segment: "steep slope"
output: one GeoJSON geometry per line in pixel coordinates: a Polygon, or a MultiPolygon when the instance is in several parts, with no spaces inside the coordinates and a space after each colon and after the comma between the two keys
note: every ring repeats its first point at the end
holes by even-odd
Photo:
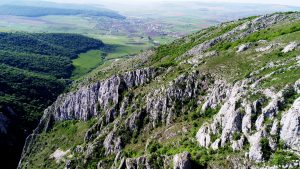
{"type": "Polygon", "coordinates": [[[1,167],[6,168],[15,168],[22,150],[26,138],[37,125],[44,109],[52,103],[65,89],[69,83],[73,68],[71,59],[76,58],[79,53],[92,49],[99,49],[104,47],[104,44],[100,41],[74,34],[39,34],[17,33],[0,33],[0,123],[0,159],[1,167]]]}
{"type": "Polygon", "coordinates": [[[18,168],[118,168],[122,169],[147,168],[265,168],[269,166],[299,168],[300,126],[300,57],[299,39],[300,35],[300,13],[290,12],[247,18],[206,29],[130,59],[103,66],[93,72],[85,79],[74,84],[73,90],[58,97],[55,103],[46,109],[38,127],[27,139],[18,168]]]}

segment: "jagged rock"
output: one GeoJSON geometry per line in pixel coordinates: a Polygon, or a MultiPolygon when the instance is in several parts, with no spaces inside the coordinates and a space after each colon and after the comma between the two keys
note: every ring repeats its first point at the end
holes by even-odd
{"type": "Polygon", "coordinates": [[[59,163],[64,160],[65,160],[65,157],[71,152],[70,150],[64,151],[60,149],[57,149],[54,153],[50,155],[50,158],[52,158],[57,162],[55,163],[59,163]]]}
{"type": "Polygon", "coordinates": [[[71,93],[60,96],[56,102],[52,106],[47,109],[52,109],[52,113],[56,120],[67,120],[76,119],[87,120],[92,117],[98,115],[101,110],[109,110],[107,109],[112,108],[108,111],[106,111],[107,115],[106,123],[115,118],[118,113],[113,107],[119,103],[120,95],[126,88],[130,88],[147,83],[154,77],[156,73],[154,69],[146,68],[126,73],[124,75],[114,76],[108,79],[94,84],[86,87],[82,87],[81,89],[76,92],[71,92],[71,93]]]}
{"type": "Polygon", "coordinates": [[[276,135],[278,134],[279,125],[279,121],[276,119],[275,119],[272,125],[272,127],[270,133],[270,134],[275,136],[276,135]]]}
{"type": "Polygon", "coordinates": [[[192,167],[191,161],[190,158],[190,154],[187,152],[179,154],[178,154],[174,156],[173,161],[173,165],[174,167],[172,168],[177,169],[191,169],[192,167]]]}
{"type": "Polygon", "coordinates": [[[214,150],[216,150],[220,147],[221,139],[216,139],[218,140],[214,140],[216,141],[211,144],[211,148],[214,150]]]}
{"type": "Polygon", "coordinates": [[[130,131],[134,131],[139,129],[140,126],[137,125],[141,124],[144,116],[144,112],[143,111],[139,111],[137,112],[136,112],[131,115],[130,116],[126,121],[125,123],[126,123],[130,131]]]}
{"type": "Polygon", "coordinates": [[[202,126],[199,130],[196,135],[196,138],[200,146],[207,147],[209,147],[211,142],[210,133],[211,133],[210,128],[208,125],[209,124],[206,124],[202,126]]]}
{"type": "Polygon", "coordinates": [[[235,151],[241,150],[243,148],[245,139],[244,137],[240,138],[239,140],[235,141],[236,140],[232,141],[232,149],[235,151]]]}
{"type": "Polygon", "coordinates": [[[150,164],[149,163],[148,159],[145,157],[141,157],[137,158],[130,158],[126,159],[126,168],[129,169],[152,169],[150,164]]]}
{"type": "Polygon", "coordinates": [[[250,136],[249,140],[250,146],[249,155],[249,159],[253,160],[254,161],[259,162],[263,161],[263,156],[261,144],[261,139],[265,136],[263,132],[262,131],[258,131],[258,132],[250,136]]]}
{"type": "Polygon", "coordinates": [[[300,97],[297,99],[296,99],[291,108],[285,113],[284,113],[282,118],[281,121],[282,129],[281,127],[280,137],[285,143],[287,145],[292,149],[297,150],[295,151],[300,151],[300,97]]]}
{"type": "Polygon", "coordinates": [[[272,44],[264,47],[260,47],[255,49],[256,52],[264,52],[268,51],[274,47],[274,45],[272,44]]]}
{"type": "Polygon", "coordinates": [[[191,58],[192,59],[187,60],[187,63],[190,64],[194,65],[198,65],[201,61],[202,60],[205,58],[212,57],[218,55],[218,52],[214,51],[210,51],[212,52],[209,52],[202,54],[196,56],[191,58]]]}
{"type": "Polygon", "coordinates": [[[238,45],[237,53],[240,53],[245,51],[250,48],[251,44],[243,44],[239,46],[238,45]]]}
{"type": "MultiPolygon", "coordinates": [[[[250,104],[247,104],[245,107],[245,114],[242,121],[242,133],[247,136],[250,131],[251,131],[252,123],[251,119],[253,115],[257,113],[257,111],[253,108],[255,107],[257,107],[250,104]]],[[[258,103],[254,103],[255,106],[258,103]]]]}
{"type": "Polygon", "coordinates": [[[272,151],[275,151],[277,148],[277,140],[274,138],[270,137],[268,138],[269,142],[269,145],[272,151]]]}
{"type": "Polygon", "coordinates": [[[285,47],[282,51],[283,53],[287,53],[293,51],[298,45],[298,43],[296,42],[291,42],[290,44],[285,47]]]}
{"type": "Polygon", "coordinates": [[[208,89],[207,94],[208,92],[208,96],[201,109],[202,112],[206,111],[209,108],[215,109],[226,97],[228,94],[228,93],[230,86],[225,82],[220,80],[216,80],[214,83],[214,86],[208,89]]]}
{"type": "Polygon", "coordinates": [[[122,143],[121,138],[117,136],[116,135],[114,132],[112,132],[108,134],[103,143],[104,146],[106,150],[106,155],[113,154],[111,153],[117,154],[121,151],[122,145],[121,147],[122,143]]]}
{"type": "Polygon", "coordinates": [[[176,111],[181,111],[175,109],[178,103],[187,102],[199,95],[201,91],[207,90],[209,86],[209,80],[210,80],[209,76],[200,81],[197,79],[200,79],[204,76],[198,72],[194,72],[187,76],[182,75],[177,78],[169,84],[167,88],[163,88],[155,90],[149,93],[146,97],[146,110],[147,114],[149,114],[151,123],[153,127],[157,126],[160,123],[166,124],[168,125],[172,123],[176,111]]]}
{"type": "Polygon", "coordinates": [[[268,42],[267,40],[259,40],[258,43],[260,43],[264,44],[268,42]]]}

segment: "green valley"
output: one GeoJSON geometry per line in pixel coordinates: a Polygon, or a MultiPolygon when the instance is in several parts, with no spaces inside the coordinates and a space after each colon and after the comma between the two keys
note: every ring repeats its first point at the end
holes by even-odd
{"type": "Polygon", "coordinates": [[[99,50],[90,50],[90,51],[80,54],[77,59],[75,59],[71,62],[73,62],[74,70],[72,74],[72,78],[78,78],[83,75],[88,73],[104,62],[104,60],[107,54],[99,50]]]}

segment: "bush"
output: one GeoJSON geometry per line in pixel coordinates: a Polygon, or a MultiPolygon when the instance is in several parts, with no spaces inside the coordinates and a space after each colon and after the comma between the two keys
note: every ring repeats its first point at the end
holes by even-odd
{"type": "Polygon", "coordinates": [[[299,157],[296,155],[290,152],[282,151],[284,150],[280,150],[278,151],[277,151],[273,154],[271,159],[270,159],[269,163],[272,165],[280,166],[285,165],[295,160],[299,160],[300,157],[299,157]]]}
{"type": "Polygon", "coordinates": [[[151,155],[151,153],[155,153],[156,151],[162,147],[157,141],[152,141],[148,144],[147,149],[147,150],[151,155]]]}
{"type": "Polygon", "coordinates": [[[260,144],[261,142],[261,147],[262,147],[261,149],[265,160],[269,160],[272,153],[271,147],[269,146],[269,142],[268,138],[265,138],[265,137],[261,139],[260,144]]]}
{"type": "Polygon", "coordinates": [[[241,133],[239,132],[234,132],[233,136],[233,140],[240,140],[241,138],[241,133]]]}

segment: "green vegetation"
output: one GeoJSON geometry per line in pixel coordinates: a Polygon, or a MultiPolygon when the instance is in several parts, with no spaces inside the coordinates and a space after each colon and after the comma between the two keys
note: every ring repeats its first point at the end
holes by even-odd
{"type": "Polygon", "coordinates": [[[0,33],[0,110],[0,114],[8,118],[10,122],[8,132],[4,137],[1,133],[1,141],[0,149],[6,154],[5,159],[18,161],[19,157],[25,138],[36,126],[45,109],[63,92],[70,82],[70,78],[73,70],[72,59],[76,58],[79,53],[94,49],[101,49],[105,46],[101,41],[79,35],[71,34],[50,34],[14,33],[0,33]]]}
{"type": "Polygon", "coordinates": [[[100,41],[85,37],[80,35],[70,34],[39,34],[17,33],[0,33],[0,43],[1,79],[1,90],[0,90],[2,98],[0,101],[1,111],[5,113],[7,108],[10,107],[14,111],[20,114],[23,120],[22,124],[26,125],[35,126],[44,109],[63,91],[67,84],[72,72],[71,59],[77,57],[77,54],[92,49],[104,48],[104,44],[100,41]]]}
{"type": "Polygon", "coordinates": [[[33,168],[38,169],[47,168],[51,169],[64,168],[64,165],[56,163],[54,159],[49,160],[51,154],[55,152],[58,148],[64,151],[70,150],[68,149],[73,150],[76,146],[84,143],[84,138],[85,134],[90,127],[94,124],[93,120],[87,122],[77,121],[68,121],[56,123],[52,130],[46,133],[41,133],[36,141],[37,145],[32,148],[32,154],[30,157],[29,162],[26,168],[33,168]]]}
{"type": "Polygon", "coordinates": [[[261,149],[265,160],[268,161],[270,158],[272,154],[272,152],[271,148],[269,144],[269,139],[265,137],[263,138],[262,138],[260,142],[261,144],[261,149]]]}
{"type": "Polygon", "coordinates": [[[300,22],[298,21],[297,21],[287,25],[282,26],[284,25],[275,26],[270,28],[255,32],[246,37],[241,39],[234,42],[220,42],[211,49],[212,50],[226,50],[230,48],[233,48],[241,44],[243,44],[251,42],[256,42],[263,39],[264,40],[273,40],[278,37],[300,31],[300,22]]]}
{"type": "Polygon", "coordinates": [[[280,167],[284,165],[288,164],[293,161],[299,160],[299,156],[298,156],[293,153],[287,151],[281,150],[277,150],[279,151],[274,152],[271,157],[268,163],[271,166],[280,166],[280,167]]]}
{"type": "Polygon", "coordinates": [[[216,37],[225,33],[226,32],[231,30],[246,21],[247,20],[242,20],[238,22],[230,23],[226,24],[220,27],[211,27],[203,30],[199,32],[193,34],[187,37],[189,40],[187,43],[184,37],[178,40],[176,40],[170,44],[166,45],[162,45],[155,50],[155,54],[152,58],[152,62],[157,63],[157,66],[167,67],[172,66],[176,64],[175,59],[194,47],[195,46],[207,40],[212,39],[216,37]],[[209,36],[206,35],[208,34],[209,36]]]}
{"type": "Polygon", "coordinates": [[[72,74],[72,78],[78,78],[94,69],[101,64],[102,64],[107,54],[102,52],[99,50],[92,50],[85,53],[83,53],[78,56],[78,58],[73,60],[73,66],[75,67],[73,72],[72,74]]]}
{"type": "Polygon", "coordinates": [[[42,55],[30,53],[13,52],[5,51],[0,51],[0,62],[5,65],[17,68],[44,74],[52,75],[58,78],[68,78],[70,75],[71,70],[72,72],[72,67],[71,63],[70,58],[66,57],[54,56],[42,55]]]}
{"type": "Polygon", "coordinates": [[[71,34],[56,34],[34,33],[0,33],[0,50],[19,52],[39,54],[42,55],[58,56],[67,57],[73,59],[77,57],[77,54],[87,51],[91,49],[99,49],[105,46],[101,41],[92,39],[81,35],[71,34]]]}

